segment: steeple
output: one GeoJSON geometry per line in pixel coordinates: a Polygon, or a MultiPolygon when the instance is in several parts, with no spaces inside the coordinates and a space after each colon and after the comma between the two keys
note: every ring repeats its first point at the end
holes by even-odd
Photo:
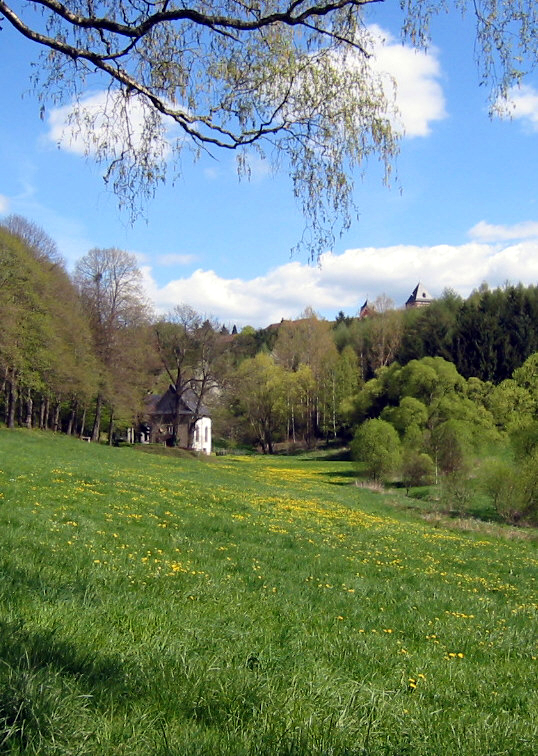
{"type": "Polygon", "coordinates": [[[434,299],[420,281],[419,282],[406,302],[405,305],[406,309],[424,307],[430,305],[434,300],[434,299]]]}

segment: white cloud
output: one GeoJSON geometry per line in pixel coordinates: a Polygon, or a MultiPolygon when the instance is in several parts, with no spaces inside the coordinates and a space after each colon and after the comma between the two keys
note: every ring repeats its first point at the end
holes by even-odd
{"type": "Polygon", "coordinates": [[[443,244],[432,246],[397,245],[392,247],[350,249],[339,255],[328,253],[322,256],[319,266],[312,266],[296,261],[281,266],[251,280],[221,278],[215,271],[198,269],[188,277],[173,280],[161,288],[157,286],[148,267],[144,272],[149,296],[161,312],[166,312],[177,304],[186,303],[203,313],[214,315],[222,321],[240,326],[247,324],[264,327],[283,318],[297,317],[308,305],[331,320],[341,310],[354,315],[365,299],[373,299],[384,292],[398,307],[402,306],[420,279],[434,296],[440,296],[445,288],[452,288],[465,298],[485,280],[492,288],[508,281],[530,285],[538,280],[538,240],[503,247],[475,242],[456,246],[443,244]]]}
{"type": "Polygon", "coordinates": [[[538,91],[531,85],[521,85],[510,89],[508,96],[507,101],[497,101],[497,112],[502,116],[507,116],[522,121],[531,131],[538,131],[538,91]]]}
{"type": "MultiPolygon", "coordinates": [[[[151,123],[151,142],[151,154],[158,158],[166,158],[170,154],[169,133],[159,132],[155,121],[151,121],[153,111],[141,97],[135,96],[126,97],[118,90],[94,92],[81,99],[79,103],[73,103],[51,110],[48,120],[48,140],[77,155],[103,156],[108,159],[119,156],[128,142],[136,151],[145,144],[150,134],[147,130],[147,123],[151,123]]],[[[173,121],[168,121],[169,132],[173,129],[173,121]]]]}
{"type": "Polygon", "coordinates": [[[165,267],[172,266],[184,266],[192,263],[196,259],[196,255],[191,254],[168,253],[170,254],[163,254],[158,256],[157,261],[158,265],[165,267]]]}
{"type": "Polygon", "coordinates": [[[496,225],[490,224],[485,221],[481,221],[469,230],[469,236],[476,240],[484,242],[498,242],[538,238],[538,222],[534,221],[521,222],[510,226],[496,225]]]}
{"type": "MultiPolygon", "coordinates": [[[[48,140],[77,155],[99,156],[111,159],[120,155],[128,139],[135,150],[139,149],[147,136],[145,124],[153,111],[142,97],[134,95],[127,98],[117,90],[92,92],[80,100],[51,110],[48,119],[48,140]],[[129,129],[125,126],[128,117],[129,129]]],[[[425,52],[400,44],[387,32],[374,25],[368,28],[372,36],[374,54],[371,63],[374,72],[382,77],[395,128],[409,137],[426,136],[431,132],[431,123],[446,117],[444,95],[439,83],[440,67],[435,47],[425,52]],[[396,81],[396,94],[392,83],[396,81]]],[[[162,132],[151,140],[151,148],[155,157],[167,159],[171,153],[170,141],[178,130],[172,119],[165,119],[162,132]]],[[[259,180],[264,178],[272,171],[269,163],[252,154],[250,161],[251,178],[259,180]]],[[[218,169],[206,169],[207,177],[213,179],[218,175],[218,169]]]]}
{"type": "Polygon", "coordinates": [[[10,201],[9,198],[4,195],[0,194],[0,214],[5,214],[9,212],[10,205],[10,201]]]}
{"type": "Polygon", "coordinates": [[[393,102],[397,112],[392,118],[394,126],[407,137],[427,136],[431,131],[432,122],[444,119],[446,115],[444,94],[439,81],[441,71],[436,48],[432,48],[428,51],[418,51],[411,47],[398,43],[389,33],[374,24],[369,28],[374,40],[372,68],[383,77],[385,94],[389,102],[393,102]],[[394,95],[394,82],[397,89],[394,95]]]}

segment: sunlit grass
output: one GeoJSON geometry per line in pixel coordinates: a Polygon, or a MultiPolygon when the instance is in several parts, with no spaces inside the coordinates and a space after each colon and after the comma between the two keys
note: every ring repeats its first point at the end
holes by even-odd
{"type": "Polygon", "coordinates": [[[297,754],[533,754],[537,737],[536,550],[533,541],[513,541],[480,531],[463,533],[432,525],[393,505],[394,498],[354,487],[350,462],[298,458],[224,457],[207,460],[146,455],[130,449],[111,449],[33,433],[0,431],[0,650],[0,752],[10,754],[297,754]]]}

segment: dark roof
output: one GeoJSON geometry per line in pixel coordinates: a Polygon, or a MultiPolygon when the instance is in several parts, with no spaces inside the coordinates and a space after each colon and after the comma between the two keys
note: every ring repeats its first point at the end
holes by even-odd
{"type": "MultiPolygon", "coordinates": [[[[175,412],[175,391],[170,387],[163,395],[150,395],[145,399],[146,411],[149,415],[173,415],[175,412]]],[[[179,415],[190,415],[195,412],[198,400],[194,391],[189,388],[184,391],[180,399],[179,415]]],[[[211,416],[208,410],[202,403],[198,411],[199,416],[211,416]]]]}
{"type": "Polygon", "coordinates": [[[410,305],[416,303],[429,303],[433,301],[433,297],[429,293],[420,281],[419,282],[406,302],[406,305],[410,305]]]}

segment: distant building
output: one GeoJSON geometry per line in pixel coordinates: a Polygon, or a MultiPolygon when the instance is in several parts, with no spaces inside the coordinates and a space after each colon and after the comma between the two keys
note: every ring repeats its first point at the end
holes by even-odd
{"type": "Polygon", "coordinates": [[[362,319],[366,318],[370,315],[375,314],[375,310],[373,306],[368,303],[367,299],[360,308],[359,313],[359,318],[362,319]]]}
{"type": "Polygon", "coordinates": [[[145,404],[146,422],[142,428],[140,440],[144,443],[151,443],[171,445],[173,436],[175,418],[177,411],[180,417],[179,434],[179,447],[188,448],[189,444],[189,425],[197,414],[192,441],[192,449],[207,454],[211,454],[212,434],[210,413],[205,406],[198,406],[197,398],[193,391],[189,389],[180,397],[179,408],[176,407],[176,398],[173,391],[170,387],[164,395],[151,395],[147,397],[145,404]]]}
{"type": "Polygon", "coordinates": [[[419,282],[408,299],[405,304],[405,309],[419,308],[429,306],[434,300],[434,299],[420,281],[419,282]]]}

